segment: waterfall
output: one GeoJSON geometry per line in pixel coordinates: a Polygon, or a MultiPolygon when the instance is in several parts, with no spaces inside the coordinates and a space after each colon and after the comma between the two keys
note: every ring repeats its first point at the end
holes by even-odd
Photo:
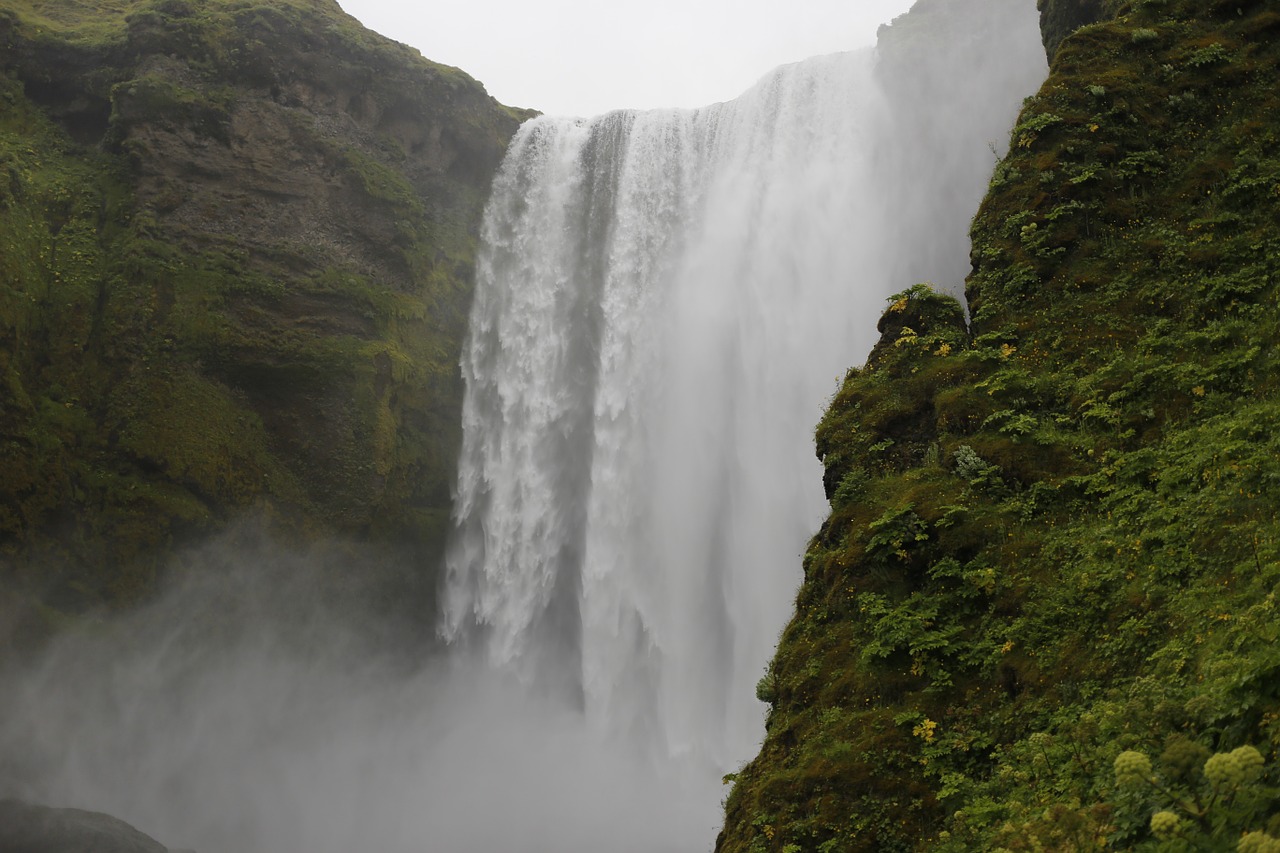
{"type": "Polygon", "coordinates": [[[776,69],[737,100],[692,111],[615,112],[589,120],[540,117],[522,126],[496,179],[485,217],[469,341],[461,363],[467,389],[453,538],[447,562],[441,632],[447,639],[575,701],[593,729],[728,770],[746,757],[760,737],[763,708],[752,694],[791,607],[805,544],[826,511],[811,432],[845,368],[864,360],[887,295],[923,279],[957,290],[968,263],[964,226],[977,204],[1019,99],[1043,74],[1032,3],[1015,0],[920,5],[919,24],[883,31],[880,50],[831,55],[776,69]],[[1018,47],[989,63],[993,45],[1006,38],[1018,47]]]}
{"type": "Polygon", "coordinates": [[[836,377],[868,348],[865,331],[878,310],[879,292],[858,286],[859,278],[882,278],[869,249],[885,239],[875,197],[858,191],[875,177],[874,131],[886,108],[870,80],[874,56],[868,52],[827,57],[778,70],[737,101],[696,111],[618,112],[588,122],[541,118],[523,126],[496,182],[485,223],[471,338],[462,366],[468,389],[457,511],[460,527],[449,563],[445,631],[450,638],[479,625],[488,658],[578,690],[588,720],[656,736],[671,754],[710,749],[714,759],[741,755],[760,727],[760,708],[750,697],[797,585],[800,552],[822,515],[821,479],[808,438],[836,377]]]}
{"type": "Polygon", "coordinates": [[[467,385],[455,518],[438,622],[451,653],[413,662],[384,650],[382,595],[352,595],[363,567],[342,547],[293,552],[254,524],[183,551],[161,598],[110,621],[68,630],[26,671],[0,673],[0,795],[110,812],[174,847],[212,853],[351,852],[685,853],[708,850],[715,836],[723,774],[749,759],[764,731],[754,690],[791,608],[804,548],[826,509],[810,436],[844,370],[866,358],[886,296],[924,279],[957,293],[968,265],[967,230],[1020,101],[1046,73],[1033,0],[921,0],[881,36],[876,50],[818,58],[774,71],[736,101],[691,111],[619,112],[589,120],[538,118],[522,127],[496,180],[483,229],[471,333],[461,366],[467,385]]]}

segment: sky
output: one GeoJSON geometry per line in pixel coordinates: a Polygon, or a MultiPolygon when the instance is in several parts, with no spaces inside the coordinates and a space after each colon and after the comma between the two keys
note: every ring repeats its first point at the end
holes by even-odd
{"type": "Polygon", "coordinates": [[[491,95],[507,105],[532,108],[554,115],[590,116],[618,108],[694,107],[735,98],[773,67],[812,56],[872,45],[879,25],[908,10],[913,0],[653,0],[630,6],[592,0],[472,0],[461,2],[414,4],[398,0],[338,0],[344,9],[371,29],[419,49],[428,59],[460,68],[484,84],[491,95]]]}

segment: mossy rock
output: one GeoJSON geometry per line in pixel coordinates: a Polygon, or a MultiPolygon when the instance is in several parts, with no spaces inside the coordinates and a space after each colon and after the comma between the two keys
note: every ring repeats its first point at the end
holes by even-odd
{"type": "Polygon", "coordinates": [[[74,612],[145,598],[175,548],[217,531],[245,512],[265,515],[284,539],[300,542],[321,534],[411,547],[422,556],[425,587],[442,546],[459,437],[461,386],[457,365],[468,312],[478,225],[489,182],[523,114],[498,105],[471,77],[367,31],[328,0],[259,4],[229,0],[200,4],[170,0],[85,4],[9,0],[0,4],[0,374],[5,390],[0,425],[0,585],[38,609],[74,612]]]}
{"type": "Polygon", "coordinates": [[[1184,842],[1205,849],[1233,849],[1243,835],[1256,840],[1280,808],[1276,791],[1280,709],[1277,603],[1280,597],[1280,348],[1280,191],[1277,14],[1266,4],[1148,0],[1115,6],[1043,2],[1046,35],[1061,34],[1047,82],[1026,104],[973,225],[967,332],[951,306],[931,311],[927,293],[892,303],[867,366],[850,371],[816,431],[832,511],[804,556],[805,579],[770,670],[770,710],[762,752],[735,777],[718,851],[1170,849],[1152,827],[1152,812],[1180,814],[1184,842]],[[1174,742],[1200,756],[1256,747],[1264,763],[1256,781],[1227,795],[1162,758],[1174,742]],[[1118,784],[1113,761],[1126,750],[1152,756],[1152,778],[1129,790],[1118,784]],[[1188,808],[1214,815],[1199,822],[1188,808]]]}
{"type": "Polygon", "coordinates": [[[1041,24],[1042,38],[1049,59],[1053,60],[1060,44],[1065,38],[1081,27],[1098,22],[1111,11],[1110,7],[1116,5],[1108,0],[1037,0],[1037,7],[1041,15],[1041,24]]]}

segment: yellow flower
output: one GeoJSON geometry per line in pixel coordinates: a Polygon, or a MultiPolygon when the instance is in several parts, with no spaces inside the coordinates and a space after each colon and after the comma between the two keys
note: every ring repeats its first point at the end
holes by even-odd
{"type": "Polygon", "coordinates": [[[1180,818],[1175,813],[1168,811],[1159,811],[1152,815],[1150,822],[1151,831],[1158,839],[1165,839],[1177,833],[1180,818]]]}
{"type": "Polygon", "coordinates": [[[1140,752],[1130,750],[1120,753],[1114,763],[1114,770],[1116,778],[1118,784],[1124,787],[1132,787],[1146,781],[1150,778],[1152,771],[1150,759],[1140,752]]]}
{"type": "Polygon", "coordinates": [[[914,736],[921,737],[928,743],[933,742],[938,724],[926,717],[924,721],[914,727],[912,732],[914,736]]]}

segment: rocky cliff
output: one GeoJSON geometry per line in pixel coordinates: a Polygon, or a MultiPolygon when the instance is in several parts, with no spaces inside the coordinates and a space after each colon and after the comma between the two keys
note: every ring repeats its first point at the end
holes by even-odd
{"type": "Polygon", "coordinates": [[[459,425],[460,385],[456,365],[469,299],[476,230],[491,176],[522,115],[497,104],[474,79],[363,29],[331,0],[71,2],[0,0],[0,627],[0,646],[37,637],[65,615],[144,597],[175,546],[253,512],[284,536],[306,541],[319,531],[381,545],[405,544],[427,566],[444,533],[459,425]]]}
{"type": "Polygon", "coordinates": [[[864,367],[850,371],[816,433],[832,513],[808,548],[795,614],[757,691],[771,709],[761,754],[734,777],[718,851],[1280,850],[1277,750],[1280,746],[1280,362],[1280,159],[1276,157],[1280,88],[1280,10],[1257,0],[1148,0],[1120,4],[1043,0],[1041,7],[1052,74],[1026,104],[973,226],[967,310],[922,284],[899,293],[881,320],[882,339],[864,367]]]}

